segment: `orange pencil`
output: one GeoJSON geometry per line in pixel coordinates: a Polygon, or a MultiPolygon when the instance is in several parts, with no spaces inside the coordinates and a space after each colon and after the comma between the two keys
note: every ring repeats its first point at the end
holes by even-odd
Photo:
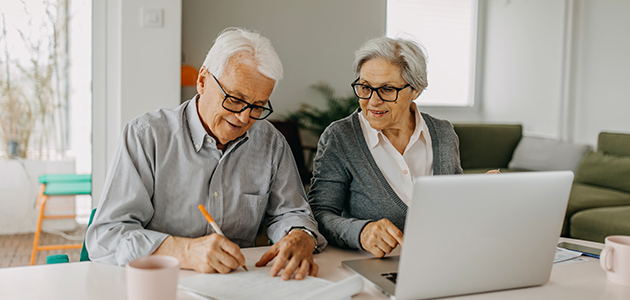
{"type": "MultiPolygon", "coordinates": [[[[216,233],[222,236],[225,236],[218,225],[213,219],[202,204],[201,203],[198,207],[199,209],[215,232],[216,233]]],[[[243,269],[245,269],[247,272],[248,270],[245,265],[242,265],[243,269]]]]}

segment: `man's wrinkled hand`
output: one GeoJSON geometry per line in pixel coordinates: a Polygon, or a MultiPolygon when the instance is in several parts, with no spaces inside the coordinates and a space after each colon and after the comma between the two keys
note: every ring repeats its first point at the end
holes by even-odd
{"type": "Polygon", "coordinates": [[[180,259],[180,269],[192,269],[201,273],[228,273],[233,270],[246,263],[246,259],[241,252],[239,246],[219,234],[213,234],[206,236],[192,239],[188,238],[169,236],[153,254],[161,254],[173,256],[180,259]]]}
{"type": "Polygon", "coordinates": [[[283,269],[281,276],[283,280],[288,280],[295,274],[294,278],[297,280],[303,280],[307,275],[316,276],[319,268],[313,259],[313,250],[315,247],[315,242],[311,236],[301,230],[293,230],[286,236],[276,243],[266,252],[262,256],[256,264],[257,267],[262,267],[275,258],[276,259],[270,271],[270,276],[276,276],[283,269]]]}
{"type": "Polygon", "coordinates": [[[398,244],[402,245],[403,238],[403,234],[392,222],[387,219],[382,219],[378,221],[368,223],[363,229],[360,235],[361,246],[367,251],[378,257],[382,257],[392,251],[398,244]]]}

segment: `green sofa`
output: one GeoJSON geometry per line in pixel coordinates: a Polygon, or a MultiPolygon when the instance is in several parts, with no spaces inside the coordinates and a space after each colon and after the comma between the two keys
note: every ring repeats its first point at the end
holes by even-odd
{"type": "Polygon", "coordinates": [[[605,237],[609,235],[630,235],[630,134],[601,132],[598,138],[597,152],[591,152],[583,160],[577,172],[572,189],[562,234],[564,236],[599,242],[604,242],[605,237]]]}
{"type": "MultiPolygon", "coordinates": [[[[610,133],[603,132],[599,135],[597,152],[588,152],[582,159],[581,149],[572,155],[580,157],[576,162],[576,168],[571,168],[576,174],[569,201],[562,231],[562,236],[599,242],[603,242],[606,236],[616,234],[630,235],[630,134],[610,133]]],[[[522,168],[509,168],[515,165],[515,151],[523,138],[521,125],[487,124],[454,124],[454,128],[459,138],[461,163],[465,173],[483,173],[489,170],[500,168],[502,172],[529,171],[522,168]]],[[[544,153],[544,149],[537,149],[544,153]]]]}
{"type": "Polygon", "coordinates": [[[484,173],[489,170],[501,168],[501,172],[510,172],[508,165],[517,146],[522,137],[522,126],[517,124],[513,125],[501,124],[454,124],[454,129],[459,138],[460,155],[461,163],[464,173],[484,173]]]}

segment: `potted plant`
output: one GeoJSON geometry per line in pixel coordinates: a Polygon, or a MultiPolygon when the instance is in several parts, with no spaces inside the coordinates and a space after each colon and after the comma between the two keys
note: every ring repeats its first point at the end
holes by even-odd
{"type": "Polygon", "coordinates": [[[337,97],[333,88],[325,83],[321,82],[310,86],[324,96],[326,101],[326,107],[319,107],[308,104],[302,104],[298,110],[287,115],[286,119],[296,121],[302,129],[312,132],[318,137],[322,134],[325,129],[333,122],[349,115],[356,110],[359,106],[358,98],[352,93],[345,97],[337,97]]]}
{"type": "Polygon", "coordinates": [[[10,85],[9,81],[0,78],[0,128],[2,133],[2,137],[4,141],[3,145],[7,154],[11,158],[19,157],[25,159],[30,138],[35,122],[32,112],[31,106],[25,99],[20,89],[10,85]]]}

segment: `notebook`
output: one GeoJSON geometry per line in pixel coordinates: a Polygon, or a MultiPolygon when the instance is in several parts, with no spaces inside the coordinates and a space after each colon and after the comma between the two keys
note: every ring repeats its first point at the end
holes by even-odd
{"type": "Polygon", "coordinates": [[[553,172],[530,172],[520,173],[430,176],[417,178],[414,184],[414,196],[407,214],[403,246],[399,257],[376,258],[346,261],[341,263],[347,268],[361,275],[392,299],[423,299],[476,293],[541,285],[548,281],[567,205],[574,173],[568,171],[553,172]]]}

